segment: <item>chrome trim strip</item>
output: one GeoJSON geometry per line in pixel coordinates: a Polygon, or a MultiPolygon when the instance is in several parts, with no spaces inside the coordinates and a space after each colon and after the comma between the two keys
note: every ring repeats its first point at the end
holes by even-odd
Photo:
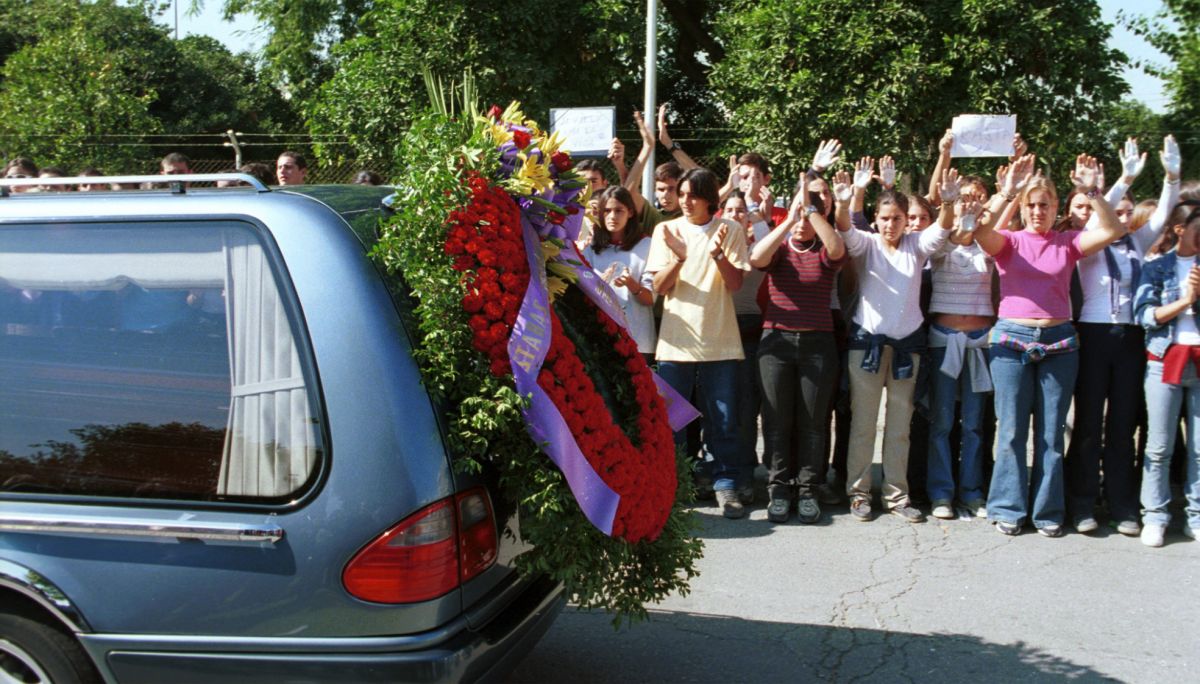
{"type": "Polygon", "coordinates": [[[0,559],[0,587],[12,589],[28,597],[51,612],[69,628],[77,633],[90,632],[90,626],[69,598],[55,585],[39,573],[31,569],[7,560],[0,559]]]}
{"type": "Polygon", "coordinates": [[[184,183],[195,182],[240,181],[249,185],[259,192],[270,192],[270,188],[249,173],[238,172],[234,173],[207,173],[168,175],[133,175],[8,179],[0,179],[0,196],[7,197],[12,187],[33,187],[45,185],[62,186],[75,186],[83,184],[107,184],[111,183],[132,184],[153,183],[157,187],[171,186],[177,195],[184,193],[184,183]]]}
{"type": "Polygon", "coordinates": [[[0,514],[0,531],[14,532],[78,534],[92,536],[125,536],[205,540],[250,543],[275,543],[284,539],[284,529],[275,524],[252,524],[192,521],[165,521],[161,519],[88,516],[23,514],[0,514]]]}

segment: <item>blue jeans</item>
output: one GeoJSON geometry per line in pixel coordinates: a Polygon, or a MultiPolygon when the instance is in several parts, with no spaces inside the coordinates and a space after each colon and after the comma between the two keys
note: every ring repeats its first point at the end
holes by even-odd
{"type": "MultiPolygon", "coordinates": [[[[736,488],[740,467],[738,420],[737,368],[741,361],[733,360],[702,362],[660,361],[657,373],[674,389],[685,397],[691,396],[694,388],[698,388],[701,397],[705,451],[713,457],[712,473],[714,491],[729,490],[736,488]]],[[[675,441],[678,446],[686,446],[686,429],[675,433],[675,441]]]]}
{"type": "Polygon", "coordinates": [[[957,492],[959,501],[966,503],[983,499],[983,456],[984,406],[991,398],[990,393],[977,393],[972,390],[971,372],[968,364],[964,363],[959,378],[952,378],[939,371],[947,351],[944,347],[931,347],[930,382],[931,400],[928,454],[927,493],[931,501],[952,501],[955,497],[954,456],[950,438],[955,420],[956,402],[961,402],[961,445],[959,451],[958,484],[957,492]]]}
{"type": "MultiPolygon", "coordinates": [[[[1065,517],[1065,498],[1063,460],[1066,418],[1078,370],[1078,353],[1074,351],[1049,354],[1040,361],[1023,362],[1021,352],[994,344],[990,348],[990,368],[995,391],[995,405],[997,417],[997,447],[987,506],[989,519],[1022,525],[1028,516],[1038,528],[1063,524],[1065,517]],[[1027,467],[1027,446],[1031,414],[1035,429],[1032,474],[1027,467]]],[[[1070,322],[1047,328],[1028,327],[1002,319],[993,328],[995,333],[1003,332],[1023,342],[1037,342],[1048,345],[1076,335],[1070,322]]]]}
{"type": "Polygon", "coordinates": [[[1184,491],[1187,503],[1185,510],[1190,528],[1200,531],[1200,441],[1195,430],[1200,429],[1200,378],[1197,378],[1194,365],[1189,362],[1183,372],[1180,386],[1162,383],[1162,362],[1150,361],[1147,366],[1144,387],[1148,416],[1148,432],[1141,490],[1144,524],[1166,526],[1170,520],[1168,506],[1171,500],[1170,481],[1170,467],[1181,405],[1186,397],[1187,405],[1186,427],[1187,463],[1184,491]]]}

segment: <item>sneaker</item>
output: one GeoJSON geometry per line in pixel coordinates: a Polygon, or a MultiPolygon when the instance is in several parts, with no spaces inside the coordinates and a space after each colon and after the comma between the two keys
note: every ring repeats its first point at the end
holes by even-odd
{"type": "Polygon", "coordinates": [[[1089,516],[1076,519],[1074,524],[1076,531],[1082,534],[1091,534],[1098,530],[1099,526],[1095,518],[1089,516]]]}
{"type": "Polygon", "coordinates": [[[945,520],[955,519],[957,517],[950,501],[940,500],[934,502],[931,513],[933,517],[945,520]]]}
{"type": "Polygon", "coordinates": [[[704,476],[697,476],[695,479],[695,497],[697,501],[712,499],[715,494],[711,478],[704,476]]]}
{"type": "Polygon", "coordinates": [[[738,498],[738,496],[735,490],[721,490],[715,492],[717,506],[721,508],[724,517],[732,519],[737,519],[743,517],[745,513],[745,508],[738,498]]]}
{"type": "Polygon", "coordinates": [[[753,484],[739,486],[736,490],[739,501],[744,505],[752,505],[755,499],[755,490],[753,484]]]}
{"type": "Polygon", "coordinates": [[[867,522],[872,520],[871,502],[865,498],[856,498],[850,502],[850,510],[851,514],[856,521],[863,522],[867,522]]]}
{"type": "Polygon", "coordinates": [[[1054,524],[1050,524],[1039,528],[1037,530],[1040,535],[1050,538],[1056,538],[1064,536],[1065,533],[1062,525],[1054,524]]]}
{"type": "Polygon", "coordinates": [[[1154,524],[1146,524],[1143,528],[1140,534],[1140,538],[1143,545],[1155,548],[1163,546],[1165,531],[1165,526],[1154,524]]]}
{"type": "Polygon", "coordinates": [[[1196,528],[1186,525],[1185,525],[1182,530],[1183,535],[1195,541],[1200,533],[1196,528]]]}
{"type": "Polygon", "coordinates": [[[901,504],[890,508],[889,512],[893,515],[897,516],[910,523],[918,523],[926,521],[925,515],[917,508],[909,504],[901,504]]]}
{"type": "Polygon", "coordinates": [[[973,517],[980,518],[987,518],[987,512],[986,501],[981,499],[976,499],[965,503],[964,505],[970,512],[973,517]]]}
{"type": "Polygon", "coordinates": [[[1112,523],[1115,528],[1121,535],[1134,537],[1139,535],[1141,531],[1141,526],[1137,520],[1120,520],[1122,521],[1112,523]]]}
{"type": "Polygon", "coordinates": [[[1021,529],[1020,525],[1007,521],[997,520],[995,524],[997,531],[1007,536],[1015,536],[1019,534],[1021,529]]]}
{"type": "Polygon", "coordinates": [[[769,521],[775,523],[784,523],[788,521],[790,510],[790,499],[781,497],[779,498],[772,498],[767,508],[767,516],[769,521]]]}
{"type": "Polygon", "coordinates": [[[806,496],[799,499],[797,505],[797,513],[798,521],[803,524],[812,524],[817,522],[820,518],[821,512],[816,498],[806,496]]]}
{"type": "Polygon", "coordinates": [[[826,483],[818,485],[815,489],[816,498],[820,504],[831,505],[838,505],[844,503],[845,499],[844,495],[836,488],[830,484],[826,483]]]}

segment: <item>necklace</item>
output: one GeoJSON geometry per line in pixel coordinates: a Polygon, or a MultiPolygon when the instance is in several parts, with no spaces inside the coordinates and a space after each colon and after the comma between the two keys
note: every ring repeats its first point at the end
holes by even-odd
{"type": "Polygon", "coordinates": [[[818,243],[815,239],[809,242],[808,247],[801,249],[796,246],[795,237],[790,234],[787,241],[789,247],[794,253],[799,254],[809,253],[815,248],[818,243]]]}

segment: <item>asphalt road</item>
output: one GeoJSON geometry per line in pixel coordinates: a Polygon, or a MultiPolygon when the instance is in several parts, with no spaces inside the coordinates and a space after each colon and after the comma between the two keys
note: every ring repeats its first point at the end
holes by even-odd
{"type": "Polygon", "coordinates": [[[1017,537],[1004,537],[985,521],[968,519],[911,524],[886,514],[867,524],[851,520],[846,507],[826,507],[820,525],[768,524],[761,499],[746,520],[724,520],[716,508],[698,506],[694,513],[707,548],[690,596],[673,596],[653,610],[651,621],[615,631],[608,615],[568,609],[508,681],[517,682],[745,682],[756,681],[905,682],[1122,681],[1134,682],[1200,681],[1200,544],[1180,535],[1178,514],[1162,549],[1150,549],[1105,527],[1094,538],[1072,533],[1060,539],[1045,539],[1029,529],[1017,537]]]}

